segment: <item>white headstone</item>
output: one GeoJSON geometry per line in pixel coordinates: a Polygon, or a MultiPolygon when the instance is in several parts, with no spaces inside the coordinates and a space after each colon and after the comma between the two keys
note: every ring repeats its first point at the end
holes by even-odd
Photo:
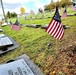
{"type": "Polygon", "coordinates": [[[24,60],[25,59],[20,59],[9,63],[0,65],[0,75],[34,75],[34,74],[27,64],[24,60]]]}
{"type": "Polygon", "coordinates": [[[11,40],[7,37],[1,37],[4,36],[4,34],[0,36],[1,38],[0,39],[0,48],[1,46],[12,45],[13,44],[11,40]]]}

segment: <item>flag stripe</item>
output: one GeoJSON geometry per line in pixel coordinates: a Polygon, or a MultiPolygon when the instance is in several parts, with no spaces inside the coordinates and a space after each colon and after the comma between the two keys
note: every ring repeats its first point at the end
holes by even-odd
{"type": "Polygon", "coordinates": [[[60,37],[59,35],[59,39],[61,39],[62,38],[64,34],[62,30],[60,37]]]}
{"type": "Polygon", "coordinates": [[[65,8],[63,13],[61,17],[61,18],[65,18],[67,16],[67,12],[66,8],[65,8]]]}
{"type": "Polygon", "coordinates": [[[59,26],[59,23],[57,23],[57,26],[52,34],[53,37],[56,33],[59,26]]]}
{"type": "Polygon", "coordinates": [[[51,27],[52,28],[50,28],[48,33],[50,34],[53,30],[55,26],[54,24],[55,24],[55,20],[53,24],[52,22],[51,27]]]}
{"type": "Polygon", "coordinates": [[[59,38],[60,40],[63,32],[63,30],[62,27],[57,37],[57,40],[59,38]]]}
{"type": "Polygon", "coordinates": [[[55,35],[54,34],[55,39],[58,35],[61,29],[61,25],[59,24],[60,25],[55,35]]]}
{"type": "Polygon", "coordinates": [[[15,30],[20,30],[21,27],[16,25],[12,25],[12,29],[15,30]]]}
{"type": "Polygon", "coordinates": [[[46,29],[49,34],[50,29],[52,28],[53,24],[55,21],[56,20],[52,20],[49,25],[47,29],[46,29]],[[51,25],[50,26],[50,24],[51,24],[51,25]]]}
{"type": "Polygon", "coordinates": [[[56,27],[57,22],[56,22],[51,26],[53,26],[50,30],[49,34],[52,34],[56,27]]]}
{"type": "Polygon", "coordinates": [[[67,13],[63,13],[62,15],[62,19],[63,18],[67,16],[67,13]]]}
{"type": "Polygon", "coordinates": [[[46,29],[46,30],[48,33],[47,29],[51,26],[49,25],[53,22],[51,20],[47,28],[46,29]]]}
{"type": "Polygon", "coordinates": [[[64,34],[64,29],[61,37],[60,40],[61,40],[64,34]]]}
{"type": "Polygon", "coordinates": [[[61,39],[63,35],[64,30],[62,29],[61,28],[60,34],[58,38],[61,39]]]}
{"type": "Polygon", "coordinates": [[[76,7],[72,7],[72,11],[76,11],[76,7]]]}

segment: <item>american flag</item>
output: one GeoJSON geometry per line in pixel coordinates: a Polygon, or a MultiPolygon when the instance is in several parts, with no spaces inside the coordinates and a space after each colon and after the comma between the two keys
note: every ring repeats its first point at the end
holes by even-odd
{"type": "Polygon", "coordinates": [[[59,14],[58,7],[56,7],[56,10],[54,15],[51,21],[46,29],[46,33],[47,32],[52,36],[55,38],[60,40],[60,38],[61,40],[64,34],[64,29],[61,23],[60,15],[59,14]]]}
{"type": "Polygon", "coordinates": [[[11,29],[16,30],[20,30],[21,26],[20,27],[19,23],[17,19],[16,21],[13,25],[11,21],[10,20],[10,25],[11,29]]]}
{"type": "Polygon", "coordinates": [[[72,7],[72,11],[76,11],[76,7],[72,7]]]}
{"type": "Polygon", "coordinates": [[[12,25],[12,29],[15,30],[20,30],[21,28],[21,26],[19,25],[12,25]]]}
{"type": "Polygon", "coordinates": [[[72,11],[76,11],[76,3],[73,3],[72,11]]]}
{"type": "Polygon", "coordinates": [[[67,12],[66,8],[65,8],[63,13],[61,17],[64,18],[67,16],[67,12]]]}

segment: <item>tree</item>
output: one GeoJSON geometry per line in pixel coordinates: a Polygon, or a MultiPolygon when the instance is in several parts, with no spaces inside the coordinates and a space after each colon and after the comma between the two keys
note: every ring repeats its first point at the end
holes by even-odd
{"type": "Polygon", "coordinates": [[[59,2],[60,1],[55,2],[51,2],[50,4],[44,6],[44,10],[47,11],[45,10],[49,10],[49,11],[55,8],[55,6],[64,7],[71,5],[72,5],[72,2],[69,0],[62,0],[59,2]]]}
{"type": "Polygon", "coordinates": [[[50,11],[55,8],[55,2],[53,2],[49,4],[44,7],[45,12],[46,10],[50,11]]]}
{"type": "Polygon", "coordinates": [[[12,14],[11,12],[11,17],[17,17],[17,15],[14,11],[12,14]]]}
{"type": "Polygon", "coordinates": [[[74,2],[76,2],[76,0],[71,0],[74,2]]]}
{"type": "Polygon", "coordinates": [[[11,14],[9,10],[7,13],[7,17],[10,18],[11,18],[11,14]]]}
{"type": "Polygon", "coordinates": [[[6,15],[6,18],[17,17],[17,14],[15,12],[11,13],[10,12],[9,10],[6,15]]]}
{"type": "Polygon", "coordinates": [[[20,9],[21,14],[25,13],[25,9],[26,8],[22,7],[20,9]]]}
{"type": "Polygon", "coordinates": [[[39,13],[43,13],[43,10],[40,8],[38,9],[39,13]]]}
{"type": "Polygon", "coordinates": [[[64,7],[69,6],[71,3],[71,1],[67,0],[61,0],[61,6],[64,7]]]}

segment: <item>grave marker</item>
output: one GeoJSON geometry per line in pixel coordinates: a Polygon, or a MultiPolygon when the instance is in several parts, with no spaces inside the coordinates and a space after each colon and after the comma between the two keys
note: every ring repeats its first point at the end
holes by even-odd
{"type": "Polygon", "coordinates": [[[0,75],[34,75],[34,74],[29,67],[26,62],[22,59],[18,60],[17,60],[13,62],[1,65],[0,66],[0,75]],[[9,67],[8,68],[8,66],[9,66],[9,67]]]}
{"type": "Polygon", "coordinates": [[[0,34],[0,38],[5,37],[7,35],[3,34],[0,34]]]}
{"type": "Polygon", "coordinates": [[[9,60],[9,61],[5,63],[0,65],[0,75],[44,75],[38,67],[37,64],[36,66],[32,60],[30,60],[30,58],[25,54],[22,55],[12,60],[9,60]]]}
{"type": "Polygon", "coordinates": [[[12,41],[7,37],[1,37],[0,40],[0,47],[5,46],[13,45],[12,41]]]}
{"type": "Polygon", "coordinates": [[[2,29],[0,29],[0,32],[4,32],[4,30],[2,29]]]}
{"type": "Polygon", "coordinates": [[[3,54],[12,50],[18,47],[19,47],[19,46],[15,40],[14,40],[10,37],[4,36],[6,35],[1,35],[0,38],[0,42],[1,40],[0,45],[0,54],[3,54]]]}

